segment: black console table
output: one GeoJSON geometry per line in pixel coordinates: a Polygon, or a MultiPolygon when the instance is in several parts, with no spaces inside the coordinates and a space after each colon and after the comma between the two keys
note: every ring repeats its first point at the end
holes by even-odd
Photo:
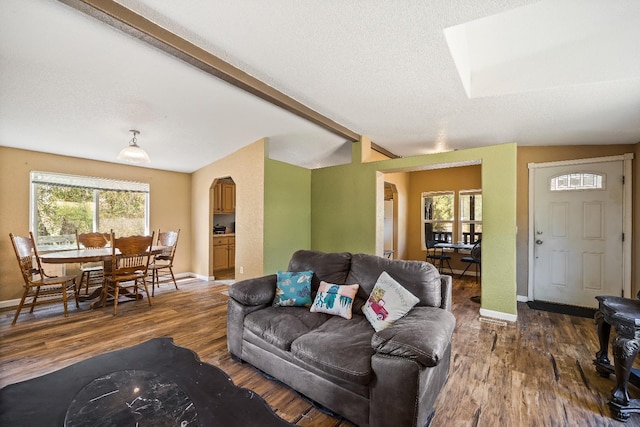
{"type": "Polygon", "coordinates": [[[628,386],[629,382],[640,388],[640,372],[632,367],[635,359],[640,349],[640,300],[610,296],[598,296],[599,308],[595,315],[598,333],[600,348],[596,355],[594,362],[597,372],[604,377],[609,377],[610,373],[615,373],[616,381],[609,404],[613,418],[623,422],[628,420],[632,413],[640,413],[640,399],[631,399],[628,393],[628,386]],[[613,348],[614,366],[611,365],[608,355],[608,348],[611,326],[613,325],[617,335],[613,342],[613,348]]]}

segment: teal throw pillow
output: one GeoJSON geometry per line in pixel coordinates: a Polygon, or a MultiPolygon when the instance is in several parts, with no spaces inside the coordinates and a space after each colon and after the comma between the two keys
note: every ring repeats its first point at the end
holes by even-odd
{"type": "Polygon", "coordinates": [[[352,319],[352,306],[359,287],[359,284],[347,285],[341,285],[333,284],[321,281],[314,303],[311,307],[310,312],[318,312],[341,316],[346,319],[352,319]]]}
{"type": "Polygon", "coordinates": [[[273,303],[273,307],[286,306],[303,306],[308,307],[312,304],[311,295],[311,280],[313,276],[313,271],[293,272],[289,272],[277,271],[277,283],[276,294],[273,303]]]}

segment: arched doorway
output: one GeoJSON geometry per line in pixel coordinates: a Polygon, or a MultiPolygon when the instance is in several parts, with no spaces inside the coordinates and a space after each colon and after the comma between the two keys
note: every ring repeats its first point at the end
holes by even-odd
{"type": "Polygon", "coordinates": [[[210,188],[210,258],[209,275],[215,277],[216,280],[230,280],[235,278],[235,243],[236,213],[236,189],[235,182],[231,176],[215,178],[210,188]]]}

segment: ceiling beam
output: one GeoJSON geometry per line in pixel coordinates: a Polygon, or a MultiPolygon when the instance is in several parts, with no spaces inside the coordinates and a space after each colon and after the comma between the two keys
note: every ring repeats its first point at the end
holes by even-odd
{"type": "Polygon", "coordinates": [[[333,133],[353,142],[359,140],[360,135],[335,122],[237,68],[190,42],[158,25],[118,3],[111,0],[58,0],[82,12],[114,27],[231,84],[316,124],[333,133]]]}
{"type": "MultiPolygon", "coordinates": [[[[224,61],[218,57],[160,26],[141,15],[112,0],[58,0],[75,9],[101,21],[167,53],[235,86],[288,111],[352,142],[360,140],[360,135],[328,118],[241,70],[224,61]]],[[[398,157],[381,147],[372,144],[373,149],[392,158],[398,157]]]]}

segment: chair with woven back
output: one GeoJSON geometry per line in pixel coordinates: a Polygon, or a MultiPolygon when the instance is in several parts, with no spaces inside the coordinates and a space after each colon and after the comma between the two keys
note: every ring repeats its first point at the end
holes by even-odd
{"type": "Polygon", "coordinates": [[[152,297],[155,293],[155,286],[159,287],[159,270],[168,269],[175,287],[177,291],[178,288],[172,268],[180,230],[179,228],[177,231],[168,231],[162,232],[158,229],[157,241],[156,246],[163,246],[162,253],[154,256],[149,266],[150,274],[152,278],[152,297]]]}
{"type": "Polygon", "coordinates": [[[102,305],[105,306],[108,297],[112,297],[114,305],[113,315],[117,315],[117,306],[121,290],[129,295],[133,294],[136,301],[139,297],[139,291],[143,289],[146,294],[149,305],[151,305],[146,279],[154,235],[148,236],[132,236],[116,238],[112,230],[111,237],[112,248],[111,265],[111,272],[105,278],[104,290],[102,297],[102,305]]]}
{"type": "Polygon", "coordinates": [[[50,276],[46,274],[42,268],[40,259],[32,232],[30,232],[29,237],[17,236],[10,232],[10,237],[22,275],[24,282],[24,291],[11,324],[15,324],[23,306],[27,298],[32,298],[30,312],[33,313],[35,305],[57,302],[61,301],[57,297],[60,296],[64,306],[64,317],[68,316],[67,302],[69,293],[73,293],[75,299],[76,307],[79,308],[78,297],[78,290],[76,286],[76,276],[50,276]],[[39,297],[45,297],[42,299],[38,300],[39,297]],[[54,296],[57,298],[49,298],[54,296]]]}
{"type": "MultiPolygon", "coordinates": [[[[88,294],[90,285],[96,285],[103,286],[104,278],[104,269],[102,263],[86,263],[80,265],[81,272],[80,281],[78,285],[79,292],[82,288],[84,283],[86,283],[85,290],[85,294],[88,294]]],[[[95,232],[85,233],[79,233],[76,229],[76,237],[77,249],[79,250],[83,248],[92,249],[104,248],[110,243],[111,239],[110,233],[95,232]]]]}

